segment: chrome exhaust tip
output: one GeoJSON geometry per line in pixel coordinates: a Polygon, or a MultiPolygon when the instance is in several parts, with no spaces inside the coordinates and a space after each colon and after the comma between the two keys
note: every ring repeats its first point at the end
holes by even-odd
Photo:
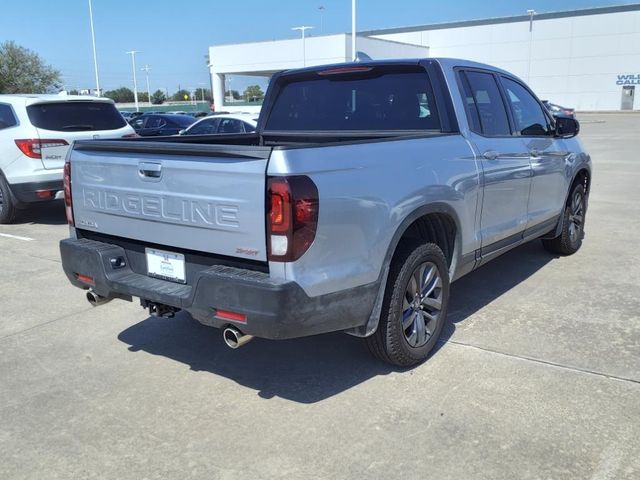
{"type": "Polygon", "coordinates": [[[91,290],[89,290],[86,295],[86,297],[89,303],[94,307],[107,303],[113,299],[111,298],[104,297],[91,290]]]}
{"type": "Polygon", "coordinates": [[[252,335],[246,335],[244,334],[234,327],[226,327],[223,332],[223,338],[227,346],[233,349],[237,349],[244,345],[250,341],[254,338],[252,335]]]}

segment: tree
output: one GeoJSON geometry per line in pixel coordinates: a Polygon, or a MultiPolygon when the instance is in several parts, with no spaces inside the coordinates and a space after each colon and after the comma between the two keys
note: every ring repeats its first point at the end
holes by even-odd
{"type": "Polygon", "coordinates": [[[149,103],[149,96],[147,92],[138,92],[138,101],[141,102],[145,103],[149,103]]]}
{"type": "Polygon", "coordinates": [[[166,100],[166,95],[162,91],[158,89],[152,94],[151,99],[151,103],[156,105],[163,104],[166,100]]]}
{"type": "Polygon", "coordinates": [[[239,100],[241,97],[239,91],[235,90],[227,90],[225,93],[225,97],[231,97],[235,100],[239,100]]]}
{"type": "Polygon", "coordinates": [[[251,102],[256,102],[264,98],[264,94],[261,89],[259,85],[250,85],[245,89],[244,93],[244,97],[246,101],[251,102]]]}
{"type": "Polygon", "coordinates": [[[117,103],[129,103],[134,102],[134,92],[130,89],[126,87],[121,87],[117,89],[104,92],[104,96],[113,100],[117,103]]]}
{"type": "Polygon", "coordinates": [[[184,89],[180,89],[172,95],[171,100],[176,101],[181,101],[190,100],[191,98],[191,92],[188,92],[190,91],[184,89]],[[186,94],[187,98],[185,100],[185,96],[186,94]]]}
{"type": "Polygon", "coordinates": [[[198,88],[195,93],[196,95],[196,100],[202,101],[204,95],[204,100],[209,103],[213,101],[213,98],[210,89],[202,88],[198,88]]]}
{"type": "Polygon", "coordinates": [[[60,78],[60,72],[44,62],[39,55],[26,48],[19,46],[12,41],[0,43],[0,93],[8,94],[23,93],[42,93],[59,91],[61,87],[60,78]]]}
{"type": "Polygon", "coordinates": [[[67,92],[69,93],[67,94],[72,95],[79,95],[79,91],[77,89],[73,89],[67,92]]]}

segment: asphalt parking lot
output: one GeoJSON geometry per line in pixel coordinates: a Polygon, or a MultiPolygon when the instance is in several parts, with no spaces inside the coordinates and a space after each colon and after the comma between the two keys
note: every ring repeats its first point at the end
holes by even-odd
{"type": "Polygon", "coordinates": [[[0,478],[225,479],[328,479],[351,478],[388,479],[640,479],[640,188],[640,114],[582,114],[582,139],[594,159],[594,175],[583,250],[569,258],[553,258],[536,242],[518,248],[454,284],[449,324],[440,347],[426,363],[408,371],[393,370],[371,358],[360,340],[341,333],[281,342],[255,340],[236,352],[225,347],[219,331],[204,327],[181,313],[171,320],[151,318],[135,303],[117,301],[92,309],[81,291],[69,286],[60,266],[57,242],[68,234],[62,205],[51,205],[23,216],[16,225],[0,225],[0,478]]]}

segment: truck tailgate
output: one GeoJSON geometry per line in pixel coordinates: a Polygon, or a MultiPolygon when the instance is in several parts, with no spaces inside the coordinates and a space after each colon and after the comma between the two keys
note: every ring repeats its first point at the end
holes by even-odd
{"type": "Polygon", "coordinates": [[[77,228],[185,249],[255,260],[266,260],[265,213],[266,166],[272,148],[266,147],[127,141],[82,141],[75,144],[70,156],[74,220],[77,228]]]}

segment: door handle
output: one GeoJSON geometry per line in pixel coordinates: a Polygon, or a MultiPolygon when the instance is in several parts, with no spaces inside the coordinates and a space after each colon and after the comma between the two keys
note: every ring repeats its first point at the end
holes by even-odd
{"type": "Polygon", "coordinates": [[[497,159],[499,155],[498,152],[491,150],[487,150],[489,151],[485,151],[482,155],[485,159],[490,160],[495,160],[497,159]]]}
{"type": "Polygon", "coordinates": [[[159,180],[162,174],[162,166],[160,163],[144,162],[140,162],[138,171],[140,176],[144,179],[150,179],[159,180]]]}

